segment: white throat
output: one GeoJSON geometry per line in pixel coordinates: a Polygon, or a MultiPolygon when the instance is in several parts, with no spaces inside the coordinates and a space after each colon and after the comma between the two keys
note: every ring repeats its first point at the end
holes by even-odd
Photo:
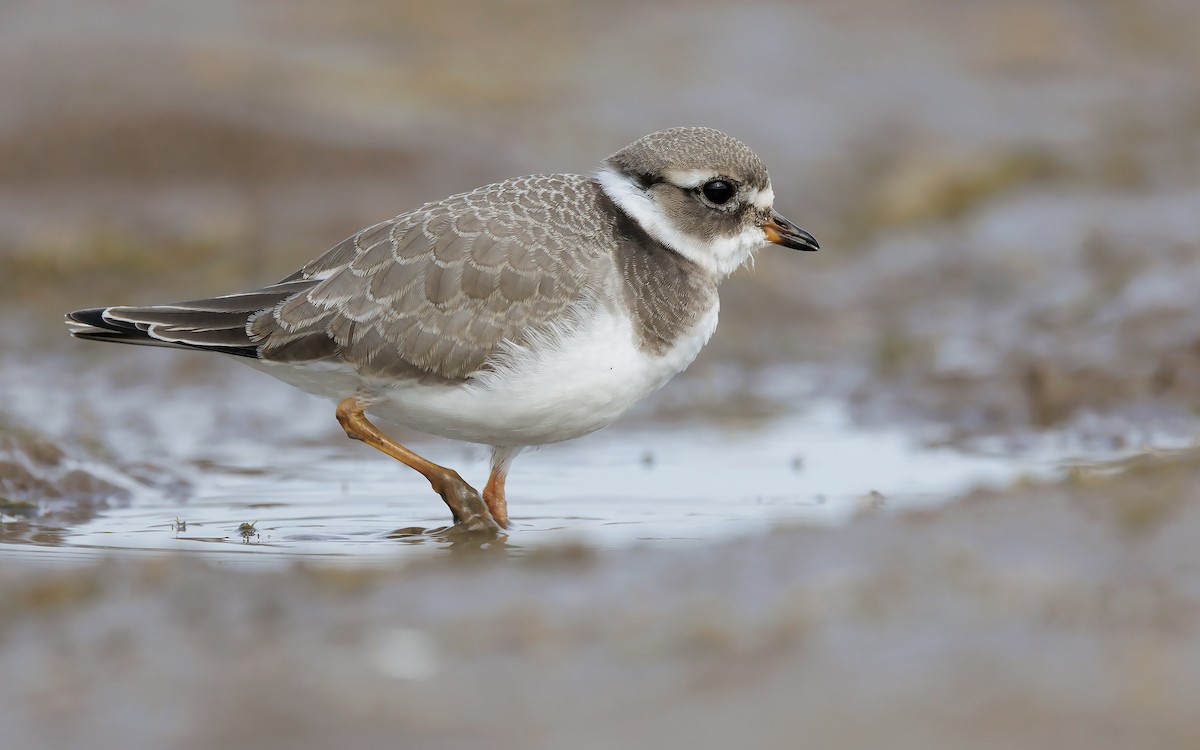
{"type": "Polygon", "coordinates": [[[632,179],[605,164],[596,175],[597,180],[608,197],[654,239],[720,278],[724,278],[748,261],[752,253],[768,243],[765,233],[758,226],[749,226],[739,234],[706,242],[678,229],[664,214],[660,206],[632,179]]]}

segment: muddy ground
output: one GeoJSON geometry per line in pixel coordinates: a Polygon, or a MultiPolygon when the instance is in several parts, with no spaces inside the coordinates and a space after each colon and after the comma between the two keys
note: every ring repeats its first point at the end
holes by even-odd
{"type": "Polygon", "coordinates": [[[837,530],[782,530],[762,537],[679,551],[645,548],[598,556],[581,547],[507,559],[502,548],[387,568],[301,566],[268,574],[213,568],[180,558],[34,570],[11,561],[1,571],[0,664],[6,735],[16,747],[321,747],[350,742],[359,747],[758,747],[1065,748],[1194,747],[1200,739],[1195,710],[1200,700],[1200,605],[1194,539],[1200,528],[1200,463],[1191,457],[1140,461],[1116,478],[1081,477],[1070,484],[974,496],[935,511],[864,518],[837,530]]]}
{"type": "MultiPolygon", "coordinates": [[[[16,747],[406,746],[429,747],[773,746],[856,747],[1195,747],[1199,742],[1198,465],[1194,444],[1200,389],[1200,7],[1186,0],[1021,2],[603,3],[315,3],[37,0],[0,7],[0,564],[0,720],[16,747]],[[854,521],[826,529],[775,523],[772,531],[687,544],[438,546],[402,560],[316,559],[262,566],[231,557],[89,552],[64,540],[151,496],[188,514],[206,470],[294,489],[287,449],[341,452],[343,437],[313,402],[203,356],[80,345],[60,330],[62,311],[101,304],[154,302],[228,292],[282,277],[353,230],[434,198],[518,173],[584,170],[640,134],[679,123],[717,126],[748,142],[770,166],[779,210],[822,240],[816,256],[766,252],[722,288],[722,326],[695,366],[613,431],[637,465],[665,465],[704,429],[759,435],[816,399],[839,404],[859,428],[900,430],[922,446],[1017,459],[1050,442],[1076,457],[1052,472],[915,511],[891,503],[896,487],[873,486],[854,521]],[[278,447],[235,460],[214,450],[249,445],[278,447]]],[[[547,482],[532,463],[524,491],[569,513],[578,488],[547,482]]],[[[870,455],[852,471],[871,476],[870,455]]]]}

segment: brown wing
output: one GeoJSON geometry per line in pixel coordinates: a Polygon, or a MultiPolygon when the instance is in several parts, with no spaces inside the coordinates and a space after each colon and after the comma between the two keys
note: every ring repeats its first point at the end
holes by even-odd
{"type": "Polygon", "coordinates": [[[612,230],[595,207],[597,186],[586,177],[557,175],[520,178],[447,199],[361,231],[281,283],[310,279],[320,282],[251,319],[248,330],[265,360],[299,362],[338,357],[365,374],[411,374],[416,371],[459,380],[478,370],[505,340],[520,344],[566,321],[570,308],[596,292],[598,266],[604,261],[603,233],[612,230]]]}

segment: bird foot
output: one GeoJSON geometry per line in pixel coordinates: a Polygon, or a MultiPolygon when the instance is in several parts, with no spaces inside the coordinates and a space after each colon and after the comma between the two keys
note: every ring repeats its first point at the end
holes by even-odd
{"type": "Polygon", "coordinates": [[[478,491],[473,488],[455,473],[451,472],[434,488],[450,508],[455,521],[455,527],[464,532],[483,535],[499,536],[503,530],[501,526],[492,515],[487,505],[478,491]]]}

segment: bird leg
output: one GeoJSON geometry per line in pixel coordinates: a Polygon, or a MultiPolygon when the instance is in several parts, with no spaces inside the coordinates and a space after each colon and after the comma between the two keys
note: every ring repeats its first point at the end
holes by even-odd
{"type": "Polygon", "coordinates": [[[505,484],[508,468],[514,458],[522,449],[518,447],[496,447],[493,452],[491,472],[482,494],[483,499],[496,522],[503,528],[509,528],[509,519],[505,494],[505,484]]]}
{"type": "Polygon", "coordinates": [[[506,470],[498,466],[493,466],[491,473],[483,491],[482,497],[495,521],[503,528],[508,528],[509,522],[505,493],[506,470]]]}
{"type": "Polygon", "coordinates": [[[457,525],[468,531],[499,531],[503,523],[498,524],[477,491],[464,481],[457,472],[434,463],[418,455],[386,435],[368,420],[364,412],[365,404],[356,397],[349,397],[339,403],[336,411],[337,419],[349,437],[361,441],[394,458],[422,474],[449,507],[457,525]]]}

